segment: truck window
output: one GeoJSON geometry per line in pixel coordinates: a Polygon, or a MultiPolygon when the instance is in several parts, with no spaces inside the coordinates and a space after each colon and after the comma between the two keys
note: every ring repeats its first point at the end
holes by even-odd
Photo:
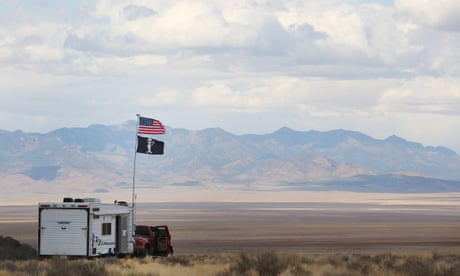
{"type": "Polygon", "coordinates": [[[149,234],[148,228],[144,227],[136,227],[135,231],[135,235],[143,236],[147,236],[148,238],[149,234]]]}
{"type": "Polygon", "coordinates": [[[166,230],[167,229],[160,228],[159,227],[158,232],[159,237],[167,237],[166,230]]]}
{"type": "Polygon", "coordinates": [[[103,223],[102,226],[102,235],[111,235],[111,223],[103,223]]]}

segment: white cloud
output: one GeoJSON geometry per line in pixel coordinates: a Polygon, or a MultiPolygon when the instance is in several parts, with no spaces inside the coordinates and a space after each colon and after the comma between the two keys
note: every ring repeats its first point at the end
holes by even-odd
{"type": "Polygon", "coordinates": [[[355,9],[351,6],[346,4],[342,4],[336,7],[328,9],[323,12],[312,22],[314,27],[318,30],[326,33],[329,37],[322,43],[349,46],[365,51],[368,47],[367,43],[368,43],[364,30],[364,23],[361,17],[357,14],[355,9]]]}
{"type": "Polygon", "coordinates": [[[152,16],[156,14],[156,12],[149,8],[144,6],[133,5],[129,5],[125,6],[122,11],[123,16],[127,19],[125,20],[131,21],[138,20],[138,19],[152,16]]]}
{"type": "Polygon", "coordinates": [[[460,95],[459,91],[460,83],[460,79],[424,77],[420,77],[408,81],[404,81],[398,86],[389,89],[385,91],[381,98],[381,104],[378,109],[387,112],[416,113],[447,114],[455,114],[460,115],[460,95]]]}
{"type": "Polygon", "coordinates": [[[63,57],[63,52],[59,49],[52,49],[48,47],[41,45],[35,45],[33,46],[29,46],[25,47],[25,53],[28,57],[29,61],[33,63],[57,63],[61,61],[63,57]]]}
{"type": "Polygon", "coordinates": [[[460,31],[460,2],[456,0],[440,0],[436,1],[426,0],[394,0],[397,13],[407,18],[415,23],[425,26],[447,30],[460,31]]]}
{"type": "Polygon", "coordinates": [[[64,53],[62,47],[62,41],[64,40],[67,26],[53,23],[44,22],[44,23],[33,25],[20,25],[16,27],[0,27],[0,63],[14,64],[59,63],[63,61],[64,53]]]}
{"type": "Polygon", "coordinates": [[[176,103],[177,101],[178,96],[178,92],[174,90],[162,90],[151,95],[147,96],[145,96],[140,100],[139,105],[142,106],[157,106],[172,105],[176,103]]]}
{"type": "Polygon", "coordinates": [[[250,92],[246,90],[244,91],[234,90],[224,84],[212,84],[214,85],[200,87],[194,90],[194,95],[195,103],[199,106],[223,109],[229,111],[241,111],[245,112],[258,111],[262,108],[261,103],[261,97],[254,91],[250,92]]]}
{"type": "Polygon", "coordinates": [[[131,57],[127,58],[126,62],[129,63],[139,66],[145,66],[154,64],[155,65],[167,64],[167,59],[165,56],[153,55],[138,55],[131,57]]]}
{"type": "Polygon", "coordinates": [[[0,47],[0,62],[2,62],[4,63],[12,59],[14,51],[14,50],[9,47],[0,47]]]}
{"type": "Polygon", "coordinates": [[[213,2],[202,1],[152,2],[135,5],[136,10],[151,11],[148,16],[136,17],[136,20],[126,20],[126,10],[132,10],[134,6],[126,1],[101,1],[94,13],[96,18],[109,20],[109,24],[100,25],[98,29],[83,27],[75,29],[67,41],[67,46],[77,50],[94,51],[167,51],[179,48],[214,47],[230,46],[237,47],[249,40],[256,34],[252,33],[251,26],[234,24],[226,20],[220,6],[213,2]]]}
{"type": "Polygon", "coordinates": [[[381,93],[395,84],[396,80],[333,80],[321,78],[300,78],[283,76],[267,79],[263,78],[257,79],[235,79],[224,82],[216,81],[211,84],[198,87],[194,92],[194,100],[197,105],[206,108],[217,108],[223,112],[239,112],[260,113],[278,110],[296,113],[304,112],[316,117],[341,117],[346,114],[358,116],[377,116],[381,111],[374,108],[380,104],[381,93]]]}

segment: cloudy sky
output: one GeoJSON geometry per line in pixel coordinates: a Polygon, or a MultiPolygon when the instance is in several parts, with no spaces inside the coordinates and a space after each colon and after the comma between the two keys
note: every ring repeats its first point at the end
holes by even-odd
{"type": "Polygon", "coordinates": [[[236,134],[249,133],[268,133],[285,126],[300,130],[327,130],[340,128],[360,131],[380,139],[393,134],[428,145],[443,145],[460,152],[460,0],[303,0],[170,1],[165,0],[1,0],[0,8],[0,129],[9,130],[21,129],[28,132],[47,132],[60,127],[84,127],[96,123],[112,125],[135,119],[136,112],[159,119],[168,126],[192,129],[219,127],[236,134]]]}

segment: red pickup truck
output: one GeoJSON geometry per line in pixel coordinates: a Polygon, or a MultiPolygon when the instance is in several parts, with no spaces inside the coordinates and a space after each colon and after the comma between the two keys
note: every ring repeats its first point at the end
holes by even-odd
{"type": "Polygon", "coordinates": [[[170,232],[169,231],[168,226],[164,225],[158,226],[136,225],[135,234],[134,238],[136,251],[138,255],[164,256],[173,255],[174,252],[173,249],[170,232]]]}

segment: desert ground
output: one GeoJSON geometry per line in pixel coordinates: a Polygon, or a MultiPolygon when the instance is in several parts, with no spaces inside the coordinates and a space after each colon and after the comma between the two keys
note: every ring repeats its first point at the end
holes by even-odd
{"type": "MultiPolygon", "coordinates": [[[[176,255],[231,253],[253,253],[262,252],[320,254],[347,254],[416,253],[460,253],[460,194],[435,194],[433,195],[373,195],[371,200],[356,200],[336,201],[332,199],[303,202],[174,202],[142,203],[137,204],[137,224],[168,225],[172,234],[176,255]]],[[[2,205],[0,209],[0,235],[13,237],[24,243],[37,247],[37,205],[2,205]]]]}

